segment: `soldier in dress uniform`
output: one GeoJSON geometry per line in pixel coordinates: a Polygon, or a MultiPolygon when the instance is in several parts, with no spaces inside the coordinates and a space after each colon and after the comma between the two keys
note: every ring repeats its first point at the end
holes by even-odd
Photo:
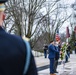
{"type": "Polygon", "coordinates": [[[23,39],[21,37],[14,35],[9,34],[6,32],[5,31],[2,27],[4,26],[2,26],[5,16],[5,12],[4,14],[5,7],[4,3],[8,1],[9,0],[0,0],[0,75],[38,75],[37,72],[37,71],[33,55],[32,54],[30,49],[30,60],[27,72],[25,73],[27,74],[23,74],[24,71],[26,71],[25,67],[27,54],[26,53],[27,49],[25,48],[27,48],[25,43],[23,39]]]}

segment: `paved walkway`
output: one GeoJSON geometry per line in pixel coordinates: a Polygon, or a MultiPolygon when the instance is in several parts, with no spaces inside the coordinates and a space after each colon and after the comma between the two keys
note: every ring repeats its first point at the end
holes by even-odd
{"type": "MultiPolygon", "coordinates": [[[[76,75],[76,55],[75,54],[71,54],[70,58],[68,63],[58,65],[57,71],[59,72],[55,75],[76,75]]],[[[49,59],[47,57],[45,60],[44,56],[39,56],[41,57],[35,57],[36,65],[37,65],[38,73],[40,75],[50,75],[49,70],[49,59]]],[[[60,60],[59,59],[59,61],[60,61],[60,60]]]]}

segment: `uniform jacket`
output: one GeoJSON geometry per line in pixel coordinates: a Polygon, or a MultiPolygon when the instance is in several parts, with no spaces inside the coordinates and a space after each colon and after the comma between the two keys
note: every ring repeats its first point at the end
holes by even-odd
{"type": "MultiPolygon", "coordinates": [[[[26,46],[24,42],[21,37],[20,37],[6,33],[3,29],[3,28],[0,27],[0,75],[23,75],[24,66],[26,61],[25,62],[26,54],[26,46]]],[[[30,66],[26,75],[37,75],[37,71],[36,66],[35,64],[33,55],[31,54],[30,66]]]]}
{"type": "Polygon", "coordinates": [[[44,53],[46,53],[48,49],[48,46],[46,44],[44,47],[44,53]]]}
{"type": "Polygon", "coordinates": [[[48,58],[50,59],[51,58],[55,58],[56,52],[59,52],[55,49],[54,45],[51,44],[48,46],[49,54],[48,58]]]}
{"type": "Polygon", "coordinates": [[[59,47],[60,46],[54,46],[55,48],[58,52],[55,53],[55,60],[58,60],[60,55],[59,52],[60,52],[59,47]]]}

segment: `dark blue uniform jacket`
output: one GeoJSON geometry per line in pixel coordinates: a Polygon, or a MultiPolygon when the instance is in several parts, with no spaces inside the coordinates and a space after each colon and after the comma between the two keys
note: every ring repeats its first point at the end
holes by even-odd
{"type": "MultiPolygon", "coordinates": [[[[24,65],[26,61],[25,62],[26,54],[26,46],[24,42],[21,38],[22,37],[20,37],[6,33],[0,26],[0,75],[23,75],[24,65]]],[[[31,55],[30,66],[26,75],[37,75],[36,65],[35,64],[34,59],[32,53],[31,55]]]]}
{"type": "Polygon", "coordinates": [[[55,57],[56,52],[59,52],[55,49],[54,45],[51,44],[48,46],[49,54],[48,58],[50,59],[51,58],[55,58],[55,57]]]}

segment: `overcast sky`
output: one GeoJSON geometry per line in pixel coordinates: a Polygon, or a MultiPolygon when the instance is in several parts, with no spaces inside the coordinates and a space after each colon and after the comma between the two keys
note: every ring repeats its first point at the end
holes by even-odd
{"type": "Polygon", "coordinates": [[[75,2],[75,0],[61,0],[66,4],[71,4],[75,2]]]}
{"type": "MultiPolygon", "coordinates": [[[[67,26],[71,29],[70,25],[70,21],[69,20],[65,22],[62,27],[61,27],[59,32],[61,33],[65,33],[66,32],[66,28],[67,26]]],[[[67,4],[71,5],[76,1],[74,0],[61,0],[60,3],[63,4],[67,4]]],[[[70,8],[67,9],[67,13],[68,15],[72,14],[73,9],[72,9],[70,5],[70,8]]],[[[46,14],[46,10],[45,7],[40,11],[44,14],[46,14]]],[[[64,15],[63,14],[63,16],[64,16],[64,15]]]]}
{"type": "MultiPolygon", "coordinates": [[[[70,26],[70,22],[68,21],[66,21],[62,27],[60,29],[60,33],[65,33],[66,32],[66,28],[68,25],[70,30],[71,29],[70,26]]],[[[66,4],[70,4],[70,5],[74,3],[76,1],[74,0],[62,0],[62,3],[66,4]]],[[[68,14],[72,13],[72,9],[70,7],[68,10],[68,14]]]]}

